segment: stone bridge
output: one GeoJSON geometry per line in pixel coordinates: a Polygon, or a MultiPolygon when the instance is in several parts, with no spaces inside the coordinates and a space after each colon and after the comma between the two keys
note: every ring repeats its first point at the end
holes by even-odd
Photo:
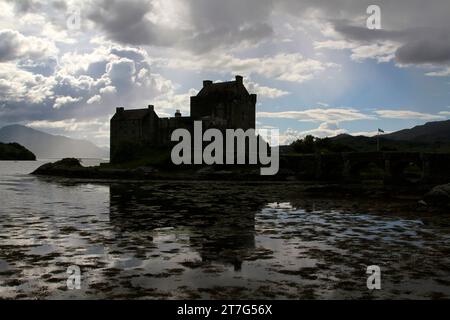
{"type": "Polygon", "coordinates": [[[444,153],[394,152],[352,152],[348,153],[322,154],[300,155],[282,155],[280,161],[280,167],[294,172],[299,179],[311,180],[346,181],[354,181],[382,179],[387,184],[393,184],[405,182],[446,183],[450,182],[450,154],[444,153]]]}

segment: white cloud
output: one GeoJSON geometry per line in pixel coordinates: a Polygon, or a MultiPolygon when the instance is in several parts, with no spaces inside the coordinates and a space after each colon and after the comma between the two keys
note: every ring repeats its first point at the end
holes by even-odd
{"type": "Polygon", "coordinates": [[[172,90],[168,93],[162,96],[158,99],[152,102],[155,106],[156,111],[160,116],[164,117],[173,116],[174,110],[179,110],[185,115],[190,112],[190,97],[195,95],[199,92],[196,89],[192,88],[185,94],[177,94],[172,90]]]}
{"type": "Polygon", "coordinates": [[[275,98],[281,97],[289,94],[289,92],[280,89],[264,86],[249,80],[250,79],[246,78],[244,80],[244,84],[249,92],[254,93],[258,95],[258,97],[274,99],[275,98]]]}
{"type": "Polygon", "coordinates": [[[16,65],[9,63],[0,63],[0,101],[14,103],[18,102],[26,104],[30,103],[34,104],[41,103],[53,95],[52,87],[55,83],[54,79],[45,77],[39,74],[34,74],[31,72],[19,69],[16,65]]]}
{"type": "Polygon", "coordinates": [[[81,118],[101,116],[112,111],[116,106],[121,105],[131,109],[141,105],[146,105],[150,101],[161,99],[166,96],[174,95],[174,84],[169,80],[156,73],[151,72],[152,66],[146,52],[138,48],[114,46],[108,48],[103,46],[81,54],[73,52],[64,54],[55,71],[46,76],[22,69],[24,64],[0,63],[0,103],[2,107],[2,120],[15,122],[22,121],[62,118],[77,116],[81,118]],[[88,106],[95,103],[95,109],[88,106]]]}
{"type": "Polygon", "coordinates": [[[356,61],[362,61],[366,59],[375,59],[379,62],[389,62],[395,58],[395,53],[399,46],[399,44],[393,42],[385,41],[381,42],[367,45],[360,45],[353,48],[352,51],[351,58],[356,61]]]}
{"type": "Polygon", "coordinates": [[[315,41],[313,45],[314,45],[314,48],[318,50],[323,49],[332,49],[337,50],[352,49],[358,46],[356,45],[358,44],[345,40],[325,40],[321,41],[315,41]]]}
{"type": "Polygon", "coordinates": [[[97,103],[101,101],[101,97],[100,95],[96,95],[92,97],[87,100],[87,104],[92,104],[97,103]]]}
{"type": "Polygon", "coordinates": [[[446,67],[436,71],[432,71],[425,74],[428,76],[441,77],[445,77],[450,76],[450,67],[446,67]]]}
{"type": "Polygon", "coordinates": [[[391,41],[379,41],[374,43],[368,44],[364,42],[352,41],[340,39],[338,40],[332,40],[314,41],[314,48],[318,50],[324,49],[339,50],[350,50],[351,52],[350,58],[354,60],[359,62],[368,59],[374,59],[380,62],[389,62],[395,58],[395,53],[401,44],[391,41]]]}
{"type": "Polygon", "coordinates": [[[320,138],[333,137],[338,135],[347,133],[346,129],[339,128],[338,123],[329,122],[325,122],[320,124],[317,128],[309,130],[300,131],[295,129],[289,128],[284,132],[280,134],[280,144],[285,144],[283,145],[289,144],[297,140],[309,135],[320,138]]]}
{"type": "Polygon", "coordinates": [[[355,109],[349,108],[316,108],[314,109],[310,109],[299,111],[292,111],[270,112],[257,112],[257,118],[274,118],[295,119],[299,121],[322,122],[340,122],[347,121],[366,120],[370,120],[374,118],[369,115],[364,114],[359,111],[355,109]]]}
{"type": "Polygon", "coordinates": [[[109,85],[103,88],[99,89],[99,92],[102,94],[113,94],[117,92],[116,88],[113,86],[109,85]]]}
{"type": "Polygon", "coordinates": [[[46,39],[32,36],[25,36],[16,30],[6,29],[4,30],[0,30],[0,62],[13,61],[19,59],[27,59],[38,60],[47,57],[57,55],[59,51],[53,42],[46,39]]]}
{"type": "Polygon", "coordinates": [[[53,108],[58,109],[65,106],[69,104],[73,104],[82,100],[82,98],[76,98],[69,96],[60,96],[56,97],[53,107],[53,108]]]}
{"type": "Polygon", "coordinates": [[[397,119],[414,119],[430,121],[431,120],[441,120],[444,118],[442,115],[438,115],[419,112],[406,110],[376,110],[375,113],[382,118],[397,119]]]}
{"type": "Polygon", "coordinates": [[[339,126],[335,123],[328,123],[326,122],[321,124],[320,123],[319,127],[311,130],[306,130],[301,132],[301,136],[312,135],[319,138],[330,137],[345,133],[348,131],[345,129],[339,128],[339,126]]]}
{"type": "Polygon", "coordinates": [[[199,71],[204,72],[208,70],[220,73],[224,72],[237,74],[240,73],[248,75],[257,74],[261,75],[267,78],[300,83],[312,79],[320,73],[330,69],[339,68],[337,64],[329,62],[324,62],[314,59],[306,58],[298,53],[283,53],[272,56],[268,56],[251,58],[238,58],[228,54],[201,56],[197,56],[187,55],[182,57],[169,59],[160,59],[168,68],[199,71]]]}
{"type": "MultiPolygon", "coordinates": [[[[351,132],[350,134],[354,136],[360,136],[373,137],[379,134],[378,130],[374,131],[365,131],[351,132]]],[[[383,133],[388,134],[392,132],[393,131],[386,131],[383,133]]]]}
{"type": "Polygon", "coordinates": [[[72,45],[77,43],[77,40],[73,37],[70,36],[74,36],[65,29],[57,28],[58,27],[51,23],[46,22],[43,28],[43,33],[47,38],[52,39],[57,42],[59,42],[65,44],[70,44],[72,45]]]}

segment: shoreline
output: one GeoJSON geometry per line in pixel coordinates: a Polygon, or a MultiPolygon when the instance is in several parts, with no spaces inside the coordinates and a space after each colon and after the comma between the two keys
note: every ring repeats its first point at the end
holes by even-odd
{"type": "Polygon", "coordinates": [[[276,176],[261,176],[255,173],[255,168],[242,167],[229,170],[215,170],[218,168],[206,167],[193,169],[163,170],[150,167],[140,167],[131,169],[113,168],[107,166],[83,167],[78,159],[64,159],[53,163],[46,163],[30,174],[44,178],[53,179],[57,178],[70,183],[128,184],[163,183],[183,185],[190,184],[243,184],[264,187],[272,185],[276,186],[287,185],[291,187],[285,189],[288,193],[292,187],[299,194],[312,198],[343,199],[385,201],[391,203],[398,201],[406,202],[407,209],[416,212],[448,212],[448,200],[440,198],[439,192],[436,200],[429,196],[438,184],[428,184],[419,182],[399,184],[387,184],[382,180],[337,181],[327,180],[305,180],[297,179],[293,173],[281,170],[276,176]]]}
{"type": "Polygon", "coordinates": [[[289,184],[315,186],[356,186],[360,187],[369,186],[372,190],[376,185],[378,190],[405,189],[425,190],[437,183],[414,183],[410,182],[395,184],[387,184],[381,179],[305,179],[299,178],[295,172],[287,169],[280,169],[276,175],[268,176],[259,175],[259,168],[252,167],[236,166],[224,170],[213,166],[201,166],[187,169],[178,167],[176,168],[162,168],[143,166],[133,168],[113,167],[104,165],[85,167],[76,159],[69,158],[50,163],[46,163],[29,174],[33,175],[47,177],[57,177],[71,179],[77,179],[91,181],[112,181],[141,182],[150,181],[197,182],[218,182],[269,183],[289,184]]]}

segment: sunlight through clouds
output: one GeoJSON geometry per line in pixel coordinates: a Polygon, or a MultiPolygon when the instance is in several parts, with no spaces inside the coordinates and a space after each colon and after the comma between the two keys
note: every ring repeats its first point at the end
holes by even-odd
{"type": "MultiPolygon", "coordinates": [[[[368,30],[366,25],[368,1],[302,1],[238,0],[225,1],[211,0],[134,0],[128,1],[88,0],[52,1],[32,0],[22,1],[0,0],[0,125],[41,121],[48,124],[76,120],[82,123],[112,114],[117,106],[140,108],[152,103],[164,115],[172,115],[178,108],[188,115],[190,95],[200,90],[202,79],[227,80],[241,73],[250,92],[258,94],[258,117],[264,125],[275,125],[285,132],[297,120],[300,127],[292,129],[302,131],[301,123],[314,122],[317,129],[335,121],[350,132],[368,132],[367,127],[377,127],[381,121],[388,121],[389,130],[401,129],[403,120],[415,125],[426,121],[447,119],[448,113],[442,106],[449,105],[448,79],[450,64],[450,24],[446,13],[450,10],[449,1],[435,0],[425,9],[417,3],[404,0],[379,2],[382,18],[381,30],[368,30]],[[71,28],[67,21],[79,12],[79,27],[71,28]],[[317,109],[317,101],[327,101],[317,109]],[[421,84],[428,90],[416,90],[421,84]],[[348,108],[332,106],[353,106],[348,108]]],[[[95,141],[105,146],[108,142],[107,136],[95,141]]]]}

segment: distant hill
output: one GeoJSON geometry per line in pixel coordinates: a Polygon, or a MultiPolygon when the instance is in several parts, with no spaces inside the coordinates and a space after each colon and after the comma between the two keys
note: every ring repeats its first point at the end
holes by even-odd
{"type": "MultiPolygon", "coordinates": [[[[401,151],[424,152],[450,152],[450,120],[444,121],[431,122],[408,129],[401,130],[396,132],[379,136],[381,149],[385,151],[401,151]]],[[[355,136],[347,134],[342,134],[329,139],[332,141],[349,147],[356,151],[377,151],[377,137],[355,136]]]]}
{"type": "Polygon", "coordinates": [[[36,160],[36,156],[30,151],[21,145],[17,143],[10,143],[8,144],[0,143],[0,160],[15,160],[20,161],[25,160],[29,160],[33,161],[36,160]]]}
{"type": "Polygon", "coordinates": [[[431,122],[421,125],[415,127],[411,129],[406,129],[389,134],[383,135],[383,138],[394,140],[410,141],[428,143],[450,143],[450,120],[445,121],[431,122]]]}
{"type": "Polygon", "coordinates": [[[103,149],[88,141],[72,139],[64,136],[53,135],[24,126],[20,125],[12,125],[1,128],[0,131],[0,142],[8,143],[15,142],[21,144],[35,154],[37,158],[64,158],[68,157],[83,158],[109,158],[109,152],[107,149],[103,149]]]}

